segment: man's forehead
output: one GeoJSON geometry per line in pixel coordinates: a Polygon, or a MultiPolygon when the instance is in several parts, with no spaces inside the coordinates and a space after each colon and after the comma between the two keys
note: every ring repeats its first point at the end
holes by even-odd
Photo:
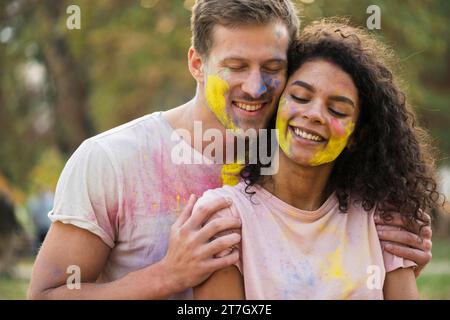
{"type": "Polygon", "coordinates": [[[214,52],[214,61],[218,61],[228,59],[235,59],[248,60],[257,58],[259,60],[286,60],[289,41],[289,33],[286,26],[280,22],[273,22],[273,23],[261,25],[242,25],[230,27],[221,25],[215,25],[211,37],[211,44],[210,53],[214,52]]]}

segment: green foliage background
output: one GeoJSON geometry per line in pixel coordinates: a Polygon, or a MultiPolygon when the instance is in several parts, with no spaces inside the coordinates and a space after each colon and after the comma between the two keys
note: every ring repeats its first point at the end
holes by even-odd
{"type": "MultiPolygon", "coordinates": [[[[83,140],[90,136],[154,111],[170,109],[187,101],[194,95],[195,83],[187,68],[187,53],[190,43],[190,10],[194,0],[0,0],[0,192],[7,192],[18,205],[17,217],[30,235],[32,228],[24,206],[28,196],[43,188],[54,189],[61,170],[68,158],[83,140]],[[81,30],[69,30],[66,26],[68,5],[78,5],[81,10],[81,30]]],[[[382,41],[392,46],[400,61],[396,66],[397,72],[406,86],[409,100],[415,106],[421,124],[431,132],[435,144],[440,152],[438,165],[448,165],[450,161],[450,29],[447,22],[450,12],[450,0],[297,0],[301,14],[302,26],[320,17],[347,16],[356,25],[365,27],[369,15],[366,11],[371,4],[381,7],[381,29],[373,31],[382,41]]],[[[417,282],[424,299],[450,299],[450,288],[448,239],[435,240],[434,258],[417,282]]],[[[19,276],[12,278],[0,276],[0,299],[24,299],[32,264],[28,258],[18,264],[19,276]]]]}
{"type": "MultiPolygon", "coordinates": [[[[0,175],[19,200],[43,184],[53,188],[63,164],[83,139],[150,112],[172,108],[190,99],[194,95],[195,83],[187,68],[187,53],[190,43],[190,30],[189,23],[192,0],[94,0],[0,0],[0,130],[0,175]],[[81,30],[69,30],[66,26],[67,6],[77,4],[81,10],[81,30]],[[38,66],[45,71],[44,82],[30,88],[24,75],[29,65],[38,66]]],[[[303,25],[314,19],[329,16],[348,16],[355,25],[365,26],[369,14],[365,12],[369,5],[376,4],[381,8],[381,30],[373,30],[383,41],[392,46],[400,59],[399,74],[407,85],[409,98],[416,107],[423,125],[430,130],[441,153],[440,163],[448,162],[450,151],[450,89],[450,30],[447,23],[450,10],[450,2],[445,0],[405,0],[401,1],[383,0],[307,0],[298,2],[303,25]]]]}

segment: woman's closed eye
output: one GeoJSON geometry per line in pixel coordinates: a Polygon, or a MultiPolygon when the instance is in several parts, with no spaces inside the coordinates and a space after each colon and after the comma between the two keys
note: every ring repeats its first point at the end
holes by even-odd
{"type": "Polygon", "coordinates": [[[300,103],[307,103],[311,100],[306,98],[293,95],[290,96],[296,101],[300,103]]]}
{"type": "Polygon", "coordinates": [[[329,108],[330,113],[337,117],[341,117],[339,118],[346,117],[347,115],[347,114],[339,112],[332,108],[329,108]]]}

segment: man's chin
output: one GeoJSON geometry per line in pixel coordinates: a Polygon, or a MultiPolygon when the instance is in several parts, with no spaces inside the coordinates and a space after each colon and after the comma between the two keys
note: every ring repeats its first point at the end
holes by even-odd
{"type": "Polygon", "coordinates": [[[259,132],[260,129],[264,129],[266,128],[265,124],[257,123],[242,123],[241,121],[240,126],[237,126],[237,130],[240,131],[246,132],[250,132],[254,131],[255,132],[259,132]]]}

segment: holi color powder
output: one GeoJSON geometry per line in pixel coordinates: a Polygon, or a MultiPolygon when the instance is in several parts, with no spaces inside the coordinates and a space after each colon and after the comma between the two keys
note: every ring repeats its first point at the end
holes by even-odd
{"type": "Polygon", "coordinates": [[[209,107],[219,120],[226,129],[230,129],[235,130],[237,129],[235,125],[229,118],[226,111],[226,103],[225,94],[229,89],[229,84],[217,75],[209,75],[207,79],[206,90],[206,99],[208,103],[209,107]]]}
{"type": "Polygon", "coordinates": [[[290,133],[291,132],[287,130],[287,122],[283,120],[281,116],[279,114],[284,107],[287,103],[287,99],[283,96],[280,101],[279,105],[278,112],[276,119],[276,128],[278,131],[278,135],[277,135],[280,148],[282,149],[285,154],[289,156],[291,154],[290,141],[292,138],[290,133]]]}
{"type": "Polygon", "coordinates": [[[343,135],[336,137],[331,137],[326,146],[324,150],[319,151],[310,161],[310,165],[316,166],[334,161],[337,158],[347,145],[348,139],[352,133],[354,129],[354,123],[350,122],[346,127],[343,135]]]}
{"type": "Polygon", "coordinates": [[[222,180],[222,184],[225,185],[233,186],[238,184],[239,182],[239,175],[242,169],[244,168],[244,164],[233,163],[231,164],[224,164],[222,167],[221,174],[222,180]]]}

